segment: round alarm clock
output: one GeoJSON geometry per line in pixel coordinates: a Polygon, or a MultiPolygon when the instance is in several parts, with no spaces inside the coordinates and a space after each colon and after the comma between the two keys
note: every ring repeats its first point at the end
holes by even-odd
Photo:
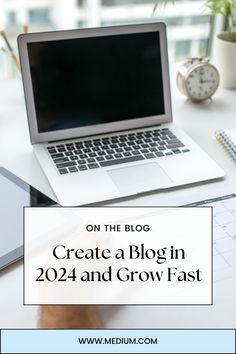
{"type": "Polygon", "coordinates": [[[203,101],[211,97],[216,91],[219,85],[219,73],[215,66],[210,63],[208,58],[202,57],[204,58],[189,58],[180,68],[177,75],[177,85],[179,90],[183,94],[189,99],[193,101],[203,101]]]}

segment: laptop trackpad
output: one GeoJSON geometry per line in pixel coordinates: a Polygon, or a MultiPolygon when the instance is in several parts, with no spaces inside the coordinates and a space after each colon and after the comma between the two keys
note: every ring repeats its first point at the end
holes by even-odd
{"type": "Polygon", "coordinates": [[[153,163],[149,163],[127,167],[117,168],[119,169],[108,170],[107,172],[118,189],[122,193],[127,193],[140,192],[155,189],[162,188],[168,186],[172,181],[170,178],[159,165],[158,163],[154,162],[153,163]]]}

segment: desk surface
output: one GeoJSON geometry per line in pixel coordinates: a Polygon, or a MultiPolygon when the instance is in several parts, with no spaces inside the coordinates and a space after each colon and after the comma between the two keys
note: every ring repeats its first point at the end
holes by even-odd
{"type": "MultiPolygon", "coordinates": [[[[183,129],[225,170],[227,176],[224,180],[176,189],[164,192],[148,193],[142,195],[117,201],[112,204],[133,205],[142,205],[175,204],[174,200],[180,200],[184,193],[195,194],[202,191],[206,196],[216,190],[220,190],[228,186],[233,186],[236,182],[236,167],[233,161],[214,140],[214,131],[221,128],[236,128],[236,91],[219,89],[212,102],[208,101],[202,104],[195,104],[187,101],[178,93],[175,83],[175,70],[171,73],[172,83],[172,95],[174,123],[183,129]]],[[[131,306],[117,307],[107,306],[101,310],[108,327],[145,328],[218,328],[236,328],[236,278],[215,283],[214,296],[214,306],[168,306],[131,306]]],[[[52,191],[32,152],[32,147],[30,143],[21,80],[0,81],[0,164],[49,196],[55,198],[52,191]]],[[[37,326],[38,306],[23,306],[22,262],[20,261],[0,273],[0,328],[33,328],[37,326]]]]}

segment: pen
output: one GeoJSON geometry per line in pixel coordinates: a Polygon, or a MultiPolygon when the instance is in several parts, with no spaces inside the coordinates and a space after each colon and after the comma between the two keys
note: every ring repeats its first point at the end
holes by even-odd
{"type": "Polygon", "coordinates": [[[1,51],[7,56],[10,58],[11,58],[10,54],[8,53],[4,47],[1,47],[1,51]]]}
{"type": "Polygon", "coordinates": [[[1,32],[0,30],[0,34],[4,40],[9,51],[12,59],[16,66],[19,71],[20,71],[20,65],[18,60],[9,42],[5,32],[3,29],[1,32]]]}

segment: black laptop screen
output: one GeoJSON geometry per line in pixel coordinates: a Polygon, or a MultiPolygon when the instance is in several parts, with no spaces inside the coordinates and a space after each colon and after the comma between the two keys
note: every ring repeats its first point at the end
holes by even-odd
{"type": "Polygon", "coordinates": [[[164,114],[163,80],[162,76],[159,32],[149,32],[147,33],[140,33],[87,38],[70,39],[28,43],[28,52],[38,128],[40,133],[104,123],[145,117],[164,114]]]}

